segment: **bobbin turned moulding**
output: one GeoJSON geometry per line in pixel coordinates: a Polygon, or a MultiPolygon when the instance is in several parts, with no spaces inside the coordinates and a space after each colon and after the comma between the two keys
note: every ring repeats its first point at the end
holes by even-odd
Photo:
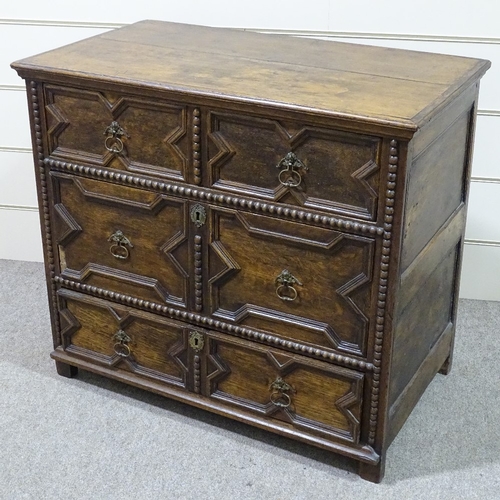
{"type": "Polygon", "coordinates": [[[358,460],[362,478],[381,481],[387,448],[436,373],[450,370],[479,78],[489,67],[488,61],[150,21],[145,21],[12,64],[27,84],[54,343],[53,357],[60,375],[73,376],[78,368],[90,370],[358,460]]]}

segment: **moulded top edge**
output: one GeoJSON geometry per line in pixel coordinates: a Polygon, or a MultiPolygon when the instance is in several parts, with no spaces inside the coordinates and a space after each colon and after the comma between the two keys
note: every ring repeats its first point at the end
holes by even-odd
{"type": "Polygon", "coordinates": [[[284,35],[268,35],[231,29],[215,28],[151,21],[144,21],[16,62],[12,66],[24,77],[55,75],[155,88],[215,97],[221,99],[270,104],[374,122],[378,122],[413,131],[417,129],[420,116],[448,99],[473,79],[479,79],[489,67],[489,62],[482,60],[292,37],[284,35]]]}

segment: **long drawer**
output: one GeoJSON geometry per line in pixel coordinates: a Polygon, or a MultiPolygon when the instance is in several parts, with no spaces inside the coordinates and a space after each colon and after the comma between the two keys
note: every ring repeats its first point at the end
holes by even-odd
{"type": "Polygon", "coordinates": [[[319,126],[300,114],[278,117],[268,114],[256,114],[254,110],[245,112],[216,109],[183,102],[148,98],[108,91],[73,88],[51,84],[43,86],[46,103],[44,113],[47,136],[47,154],[53,158],[201,185],[223,192],[249,196],[256,199],[374,222],[378,216],[384,146],[382,138],[345,131],[340,128],[319,126]]]}
{"type": "Polygon", "coordinates": [[[128,372],[140,378],[160,381],[221,403],[234,411],[254,414],[271,423],[282,424],[329,439],[359,443],[365,377],[363,373],[243,340],[161,317],[60,288],[58,295],[60,303],[61,347],[77,364],[81,360],[119,372],[128,372]]]}
{"type": "Polygon", "coordinates": [[[366,359],[374,325],[370,318],[377,295],[377,283],[374,279],[376,250],[381,241],[370,236],[354,234],[205,203],[198,203],[149,190],[55,172],[51,172],[55,203],[53,209],[54,228],[53,235],[58,249],[60,277],[159,305],[157,312],[164,306],[195,312],[214,321],[267,333],[289,341],[366,359]]]}

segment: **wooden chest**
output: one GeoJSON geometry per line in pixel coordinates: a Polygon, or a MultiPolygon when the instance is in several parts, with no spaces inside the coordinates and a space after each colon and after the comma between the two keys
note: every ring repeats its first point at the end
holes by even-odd
{"type": "Polygon", "coordinates": [[[145,21],[12,64],[27,85],[54,344],[53,357],[60,375],[73,376],[80,367],[359,460],[361,476],[372,481],[382,480],[386,450],[435,374],[450,370],[479,80],[490,65],[487,61],[167,23],[145,21]]]}

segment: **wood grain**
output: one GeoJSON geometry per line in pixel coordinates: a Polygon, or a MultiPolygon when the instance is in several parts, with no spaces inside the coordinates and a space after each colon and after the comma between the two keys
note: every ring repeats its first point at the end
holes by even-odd
{"type": "Polygon", "coordinates": [[[280,103],[301,108],[322,110],[332,114],[355,116],[362,120],[382,120],[415,130],[417,125],[411,120],[420,113],[428,114],[427,107],[431,105],[435,108],[473,79],[479,78],[489,67],[489,62],[350,44],[332,44],[325,41],[301,40],[257,34],[242,33],[231,30],[213,30],[201,27],[145,21],[128,27],[18,62],[13,67],[23,74],[28,72],[42,76],[53,72],[99,82],[114,80],[126,85],[142,85],[233,99],[280,103]]]}

